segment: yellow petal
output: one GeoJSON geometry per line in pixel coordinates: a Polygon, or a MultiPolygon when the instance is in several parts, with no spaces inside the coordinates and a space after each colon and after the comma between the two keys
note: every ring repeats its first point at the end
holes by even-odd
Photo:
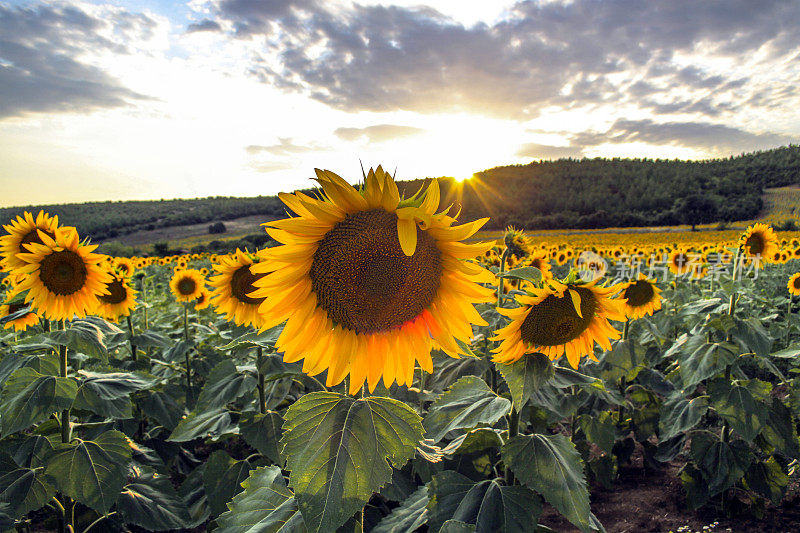
{"type": "Polygon", "coordinates": [[[412,219],[408,219],[398,218],[398,235],[400,243],[404,253],[408,256],[413,256],[416,248],[417,240],[417,227],[415,221],[412,219]]]}

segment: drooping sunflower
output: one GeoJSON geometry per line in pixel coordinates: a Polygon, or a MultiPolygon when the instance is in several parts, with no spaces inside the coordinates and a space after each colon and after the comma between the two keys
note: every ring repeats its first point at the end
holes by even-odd
{"type": "Polygon", "coordinates": [[[531,251],[531,244],[529,239],[525,235],[523,231],[512,226],[510,226],[505,230],[504,239],[504,243],[509,254],[515,257],[519,260],[527,256],[531,251]]]}
{"type": "Polygon", "coordinates": [[[125,275],[120,274],[116,272],[110,272],[112,279],[106,286],[108,294],[98,296],[98,305],[95,313],[100,316],[106,319],[114,322],[118,322],[120,317],[129,316],[131,312],[136,306],[136,298],[137,291],[130,286],[129,278],[125,275]]]}
{"type": "Polygon", "coordinates": [[[481,228],[487,219],[456,226],[448,210],[436,213],[440,199],[437,181],[410,198],[402,198],[392,177],[380,168],[370,170],[360,191],[330,171],[315,170],[323,192],[318,200],[300,192],[280,195],[282,201],[299,216],[265,224],[271,237],[284,245],[262,251],[262,261],[252,267],[254,274],[267,274],[254,283],[259,289],[249,296],[266,298],[258,309],[263,318],[262,330],[287,321],[276,345],[289,363],[304,358],[304,371],[312,375],[327,370],[327,386],[337,385],[350,374],[350,393],[356,393],[366,380],[371,392],[381,378],[387,387],[396,381],[399,385],[411,385],[416,360],[424,371],[432,372],[431,350],[438,347],[454,358],[461,352],[458,342],[468,343],[472,337],[472,324],[486,325],[472,304],[491,301],[494,291],[478,284],[495,282],[494,274],[469,261],[492,247],[493,243],[461,243],[481,228]]]}
{"type": "Polygon", "coordinates": [[[253,266],[255,262],[253,257],[237,249],[233,256],[221,256],[218,263],[213,265],[214,271],[218,274],[210,278],[209,284],[215,288],[211,295],[211,302],[215,307],[217,313],[225,315],[227,320],[231,320],[240,325],[260,327],[261,317],[258,313],[258,309],[265,298],[248,296],[258,288],[253,284],[265,275],[264,273],[253,273],[253,266]]]}
{"type": "Polygon", "coordinates": [[[194,269],[184,269],[175,271],[169,283],[171,291],[179,302],[190,302],[197,299],[205,287],[205,279],[200,272],[194,269]]]}
{"type": "Polygon", "coordinates": [[[552,277],[551,266],[549,262],[547,252],[545,251],[539,251],[531,254],[527,259],[526,264],[537,269],[541,272],[542,279],[547,279],[552,277]]]}
{"type": "Polygon", "coordinates": [[[595,342],[607,350],[611,349],[610,339],[620,338],[620,332],[610,325],[609,320],[625,321],[621,302],[611,298],[620,288],[616,286],[600,287],[594,282],[584,284],[564,283],[554,280],[548,280],[544,287],[529,290],[527,296],[518,296],[517,301],[522,307],[510,309],[497,309],[500,313],[510,318],[511,322],[505,327],[497,331],[494,340],[502,342],[495,350],[494,361],[507,364],[517,361],[526,353],[539,352],[545,354],[552,360],[556,360],[565,354],[570,365],[576,369],[582,357],[587,356],[595,360],[594,351],[595,342]]]}
{"type": "Polygon", "coordinates": [[[778,239],[772,227],[762,223],[756,223],[745,231],[740,238],[739,244],[743,252],[748,259],[756,259],[760,258],[760,262],[771,262],[773,258],[773,254],[779,250],[778,239]]]}
{"type": "Polygon", "coordinates": [[[204,288],[201,292],[200,296],[195,300],[194,310],[198,311],[207,308],[210,304],[210,294],[208,290],[204,288]]]}
{"type": "Polygon", "coordinates": [[[651,315],[657,310],[661,309],[661,298],[660,294],[661,290],[656,285],[656,280],[647,278],[644,274],[640,272],[637,279],[629,281],[621,286],[622,291],[620,297],[623,303],[623,309],[626,316],[631,319],[637,319],[647,315],[651,315]]]}
{"type": "Polygon", "coordinates": [[[25,266],[25,262],[18,258],[16,254],[29,252],[24,245],[31,243],[44,244],[39,235],[39,230],[53,239],[55,230],[58,226],[58,216],[50,217],[46,212],[40,211],[35,219],[31,213],[26,211],[23,215],[18,217],[2,227],[9,233],[0,238],[0,261],[8,271],[25,266]]]}
{"type": "Polygon", "coordinates": [[[800,272],[799,272],[792,275],[789,279],[787,285],[788,290],[791,295],[800,295],[800,272]]]}
{"type": "Polygon", "coordinates": [[[38,235],[42,243],[30,242],[22,245],[29,251],[16,256],[25,263],[15,271],[22,275],[12,294],[28,291],[24,303],[30,303],[42,315],[51,320],[69,320],[76,316],[80,318],[94,311],[98,303],[98,296],[108,293],[106,285],[111,282],[111,276],[98,265],[103,256],[92,253],[98,245],[81,245],[77,231],[70,227],[54,228],[52,238],[41,230],[38,235]]]}
{"type": "MultiPolygon", "coordinates": [[[[3,329],[9,329],[13,327],[18,332],[24,331],[29,327],[38,324],[40,319],[39,315],[35,311],[32,310],[20,317],[6,322],[3,329]]],[[[0,306],[0,318],[8,317],[28,307],[28,305],[23,303],[7,303],[0,306]]]]}

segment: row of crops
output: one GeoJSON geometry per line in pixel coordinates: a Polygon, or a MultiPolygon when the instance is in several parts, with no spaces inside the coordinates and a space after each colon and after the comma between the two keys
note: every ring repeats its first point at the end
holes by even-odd
{"type": "Polygon", "coordinates": [[[471,241],[486,220],[458,224],[456,209],[441,209],[436,181],[410,198],[401,198],[393,179],[378,167],[357,190],[329,171],[318,171],[319,195],[281,195],[295,217],[270,223],[266,230],[281,246],[220,256],[195,254],[160,258],[118,258],[97,254],[74,230],[42,212],[11,220],[0,240],[2,291],[0,350],[0,531],[152,531],[183,530],[235,532],[366,531],[515,531],[550,530],[538,521],[547,504],[582,531],[605,530],[592,511],[589,486],[614,487],[620,468],[638,454],[652,470],[679,462],[686,508],[759,515],[785,497],[800,457],[797,428],[800,406],[798,323],[792,296],[800,293],[800,242],[758,223],[736,238],[683,245],[636,243],[581,247],[537,241],[512,228],[498,242],[471,241]]]}

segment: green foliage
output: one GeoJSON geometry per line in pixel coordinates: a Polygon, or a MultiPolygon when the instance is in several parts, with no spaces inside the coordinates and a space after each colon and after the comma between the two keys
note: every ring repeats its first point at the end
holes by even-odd
{"type": "Polygon", "coordinates": [[[500,397],[490,389],[482,379],[472,376],[465,376],[459,380],[446,392],[434,402],[423,422],[426,430],[426,437],[435,442],[441,441],[448,432],[458,429],[475,427],[482,424],[492,425],[509,412],[511,404],[507,399],[500,397]]]}
{"type": "Polygon", "coordinates": [[[6,382],[2,392],[2,398],[0,402],[0,412],[2,416],[0,424],[4,436],[27,428],[36,423],[41,422],[56,412],[71,407],[77,393],[77,384],[73,379],[43,375],[28,366],[14,371],[6,382]]]}

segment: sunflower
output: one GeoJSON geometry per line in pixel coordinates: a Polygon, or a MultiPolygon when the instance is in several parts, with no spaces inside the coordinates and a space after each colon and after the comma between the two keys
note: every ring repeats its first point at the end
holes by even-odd
{"type": "Polygon", "coordinates": [[[285,204],[299,216],[265,224],[270,237],[284,244],[261,252],[262,261],[252,267],[253,274],[267,274],[254,283],[259,289],[249,296],[265,299],[259,308],[263,329],[287,322],[276,344],[288,363],[305,357],[303,370],[313,376],[327,370],[327,386],[337,385],[350,375],[350,393],[356,393],[366,380],[372,392],[382,375],[384,384],[411,385],[416,359],[424,371],[433,372],[431,350],[438,347],[454,358],[461,352],[458,341],[469,343],[473,334],[471,324],[486,325],[472,303],[492,301],[494,291],[477,283],[494,283],[495,275],[474,263],[466,261],[486,252],[494,243],[460,243],[478,231],[488,218],[454,227],[455,218],[448,215],[449,208],[437,213],[440,196],[437,180],[409,199],[402,198],[392,177],[380,167],[366,175],[364,186],[358,191],[331,171],[315,170],[324,194],[318,200],[300,192],[279,195],[285,204]]]}
{"type": "MultiPolygon", "coordinates": [[[[9,329],[13,327],[16,331],[25,331],[27,327],[35,325],[39,323],[40,317],[35,311],[31,310],[27,314],[5,323],[4,329],[9,329]]],[[[7,317],[23,310],[28,307],[26,304],[20,303],[9,303],[0,305],[0,318],[7,317]]]]}
{"type": "Polygon", "coordinates": [[[23,216],[19,216],[3,227],[9,233],[0,238],[0,261],[8,271],[25,266],[25,262],[17,257],[17,254],[27,252],[25,245],[31,243],[44,244],[39,235],[40,230],[52,239],[56,228],[58,228],[58,216],[51,217],[43,211],[39,212],[35,219],[30,212],[25,211],[23,216]]]}
{"type": "Polygon", "coordinates": [[[54,228],[52,237],[40,230],[39,237],[43,244],[32,241],[22,245],[29,251],[15,256],[25,264],[15,271],[22,275],[12,293],[17,294],[26,291],[25,303],[31,302],[38,312],[50,320],[71,320],[74,316],[83,317],[95,310],[98,301],[97,297],[108,292],[105,286],[111,282],[111,276],[98,265],[101,255],[92,253],[98,245],[81,245],[77,231],[73,228],[54,228]]]}
{"type": "Polygon", "coordinates": [[[504,243],[508,251],[509,255],[516,257],[517,259],[521,259],[527,256],[531,250],[531,244],[529,239],[525,236],[523,231],[512,226],[510,226],[505,230],[504,239],[504,243]]]}
{"type": "Polygon", "coordinates": [[[693,269],[692,259],[687,252],[680,250],[671,251],[669,258],[668,263],[669,270],[674,274],[679,276],[685,274],[693,269]]]}
{"type": "Polygon", "coordinates": [[[791,295],[800,295],[800,272],[794,274],[789,278],[787,286],[788,290],[791,295]]]}
{"type": "Polygon", "coordinates": [[[646,315],[651,315],[657,310],[661,309],[661,298],[660,294],[661,290],[656,285],[656,279],[648,279],[645,275],[640,272],[637,279],[629,281],[621,286],[622,291],[620,297],[623,302],[623,309],[625,314],[628,318],[635,319],[641,318],[646,315]]]}
{"type": "Polygon", "coordinates": [[[527,265],[538,269],[541,273],[542,279],[552,278],[551,266],[548,260],[548,255],[546,251],[541,251],[539,252],[533,252],[528,258],[526,262],[527,265]]]}
{"type": "Polygon", "coordinates": [[[116,270],[121,274],[126,277],[131,277],[135,269],[134,262],[130,259],[126,257],[116,257],[113,261],[113,265],[116,270]]]}
{"type": "Polygon", "coordinates": [[[611,349],[610,339],[620,338],[620,332],[610,325],[609,320],[625,320],[621,302],[610,297],[619,290],[619,286],[599,287],[593,282],[584,284],[564,283],[550,279],[544,288],[529,290],[528,295],[516,297],[521,307],[510,309],[499,308],[498,312],[510,318],[511,322],[505,327],[497,331],[493,340],[502,342],[494,351],[493,361],[509,364],[519,360],[525,353],[540,352],[555,360],[565,354],[571,367],[577,368],[581,357],[587,356],[595,360],[594,349],[595,341],[607,350],[611,349]]]}
{"type": "Polygon", "coordinates": [[[137,293],[130,285],[129,278],[125,275],[119,274],[116,272],[110,272],[112,279],[110,283],[106,286],[108,294],[98,296],[99,305],[94,313],[108,320],[118,322],[120,317],[129,316],[131,311],[136,308],[136,301],[135,297],[137,293]]]}
{"type": "Polygon", "coordinates": [[[778,249],[778,239],[772,227],[762,223],[756,223],[745,231],[740,238],[739,245],[747,258],[759,260],[759,258],[764,262],[771,262],[773,255],[778,249]]]}
{"type": "Polygon", "coordinates": [[[200,296],[195,300],[194,310],[198,311],[204,309],[208,307],[210,303],[210,294],[208,290],[204,288],[201,292],[200,296]]]}
{"type": "Polygon", "coordinates": [[[232,320],[238,325],[259,327],[261,322],[258,308],[265,299],[261,297],[252,297],[248,295],[257,289],[254,283],[265,275],[264,273],[253,273],[254,259],[249,255],[238,250],[231,256],[223,256],[219,258],[219,263],[212,265],[217,274],[210,279],[209,284],[216,289],[209,295],[217,313],[226,315],[226,320],[232,320]]]}
{"type": "Polygon", "coordinates": [[[170,290],[179,302],[190,302],[197,299],[205,287],[205,280],[199,271],[193,269],[175,270],[169,284],[170,290]]]}

